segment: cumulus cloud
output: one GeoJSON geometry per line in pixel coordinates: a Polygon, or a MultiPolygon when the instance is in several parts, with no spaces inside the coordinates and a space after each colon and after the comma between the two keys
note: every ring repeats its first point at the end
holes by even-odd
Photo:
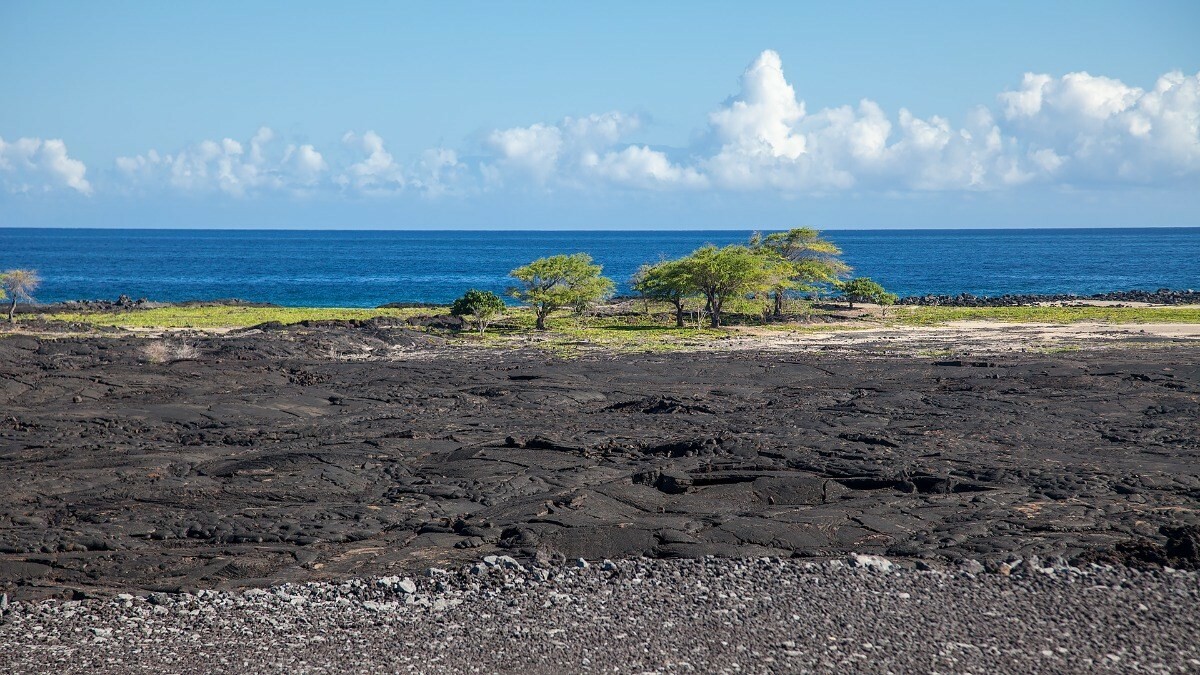
{"type": "Polygon", "coordinates": [[[630,146],[620,151],[613,151],[600,155],[590,152],[583,157],[582,166],[593,175],[613,183],[636,188],[660,189],[678,187],[699,188],[707,185],[707,179],[695,169],[673,164],[664,153],[645,146],[630,146]]]}
{"type": "Polygon", "coordinates": [[[1200,171],[1200,73],[1189,76],[1177,71],[1162,75],[1150,90],[1129,86],[1120,81],[1083,72],[1054,77],[1026,73],[1019,88],[999,95],[1010,132],[1027,144],[1032,162],[1051,167],[1058,180],[1075,182],[1152,183],[1194,176],[1200,171]]]}
{"type": "Polygon", "coordinates": [[[65,143],[60,139],[20,138],[8,143],[0,136],[0,182],[8,191],[20,193],[46,192],[61,188],[67,188],[88,196],[92,193],[92,186],[86,178],[86,167],[83,162],[69,157],[65,143]]]}
{"type": "Polygon", "coordinates": [[[346,133],[342,140],[344,144],[357,150],[365,155],[361,160],[352,164],[334,180],[339,184],[368,192],[384,192],[402,189],[407,184],[402,169],[386,149],[383,138],[373,131],[368,131],[360,136],[351,132],[346,133]]]}
{"type": "Polygon", "coordinates": [[[116,158],[116,168],[128,184],[145,188],[169,187],[179,191],[192,193],[219,192],[238,197],[264,190],[288,190],[299,192],[318,183],[328,168],[322,155],[310,144],[279,146],[274,131],[263,126],[244,144],[228,137],[219,141],[205,140],[174,153],[161,153],[153,149],[144,154],[116,158]]]}
{"type": "Polygon", "coordinates": [[[1020,162],[1018,145],[1004,137],[989,111],[981,107],[971,112],[962,127],[943,117],[918,118],[906,109],[899,110],[894,120],[875,102],[865,98],[856,105],[825,108],[810,114],[784,75],[781,58],[773,51],[765,51],[746,70],[741,79],[741,91],[710,116],[711,136],[718,140],[716,151],[698,164],[714,186],[732,190],[768,189],[798,193],[854,189],[907,190],[956,190],[985,189],[1025,182],[1034,176],[1020,162]]]}
{"type": "Polygon", "coordinates": [[[1055,77],[1027,72],[1018,88],[999,94],[997,113],[982,105],[970,111],[958,126],[942,115],[923,119],[901,108],[893,119],[869,98],[856,105],[827,108],[810,114],[785,76],[779,55],[767,50],[748,66],[741,79],[741,91],[710,115],[710,137],[716,139],[715,149],[696,164],[714,187],[732,190],[770,189],[797,193],[852,189],[905,190],[990,190],[1030,183],[1089,185],[1097,182],[1152,183],[1196,176],[1200,169],[1200,74],[1167,73],[1148,92],[1114,79],[1081,72],[1055,77]]]}
{"type": "Polygon", "coordinates": [[[458,192],[467,169],[466,165],[459,161],[457,151],[445,148],[426,149],[417,160],[407,165],[401,163],[386,149],[384,139],[374,131],[367,131],[360,136],[351,132],[343,135],[343,143],[358,153],[359,159],[348,166],[333,180],[344,189],[372,195],[385,195],[409,191],[431,197],[437,197],[458,192]]]}
{"type": "Polygon", "coordinates": [[[494,183],[503,182],[506,177],[531,178],[539,185],[544,185],[553,180],[570,183],[578,180],[580,169],[594,167],[599,153],[606,151],[640,127],[641,123],[638,117],[615,112],[578,117],[568,117],[557,124],[536,123],[532,125],[493,131],[486,138],[485,147],[493,156],[483,167],[485,177],[494,183]]]}
{"type": "MultiPolygon", "coordinates": [[[[1008,90],[960,115],[919,117],[903,107],[890,112],[868,98],[852,104],[812,109],[801,96],[803,76],[790,81],[780,54],[767,49],[743,70],[736,93],[713,108],[691,146],[672,148],[646,143],[650,131],[639,116],[615,111],[492,130],[467,152],[438,146],[406,159],[393,156],[381,134],[348,132],[324,154],[312,145],[285,143],[267,126],[245,140],[206,140],[170,154],[155,151],[116,160],[117,172],[127,184],[243,196],[272,190],[304,194],[325,190],[350,194],[460,196],[495,190],[655,190],[765,191],[783,194],[819,194],[840,191],[973,191],[1010,189],[1023,185],[1089,186],[1198,184],[1200,177],[1200,74],[1167,73],[1146,89],[1085,71],[1060,75],[1027,73],[1008,90]]],[[[62,187],[90,193],[83,164],[68,157],[63,142],[24,138],[9,144],[0,139],[0,172],[9,190],[30,192],[62,187]]]]}

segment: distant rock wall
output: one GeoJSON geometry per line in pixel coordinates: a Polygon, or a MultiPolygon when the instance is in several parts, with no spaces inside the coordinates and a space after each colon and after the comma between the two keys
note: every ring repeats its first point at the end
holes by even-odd
{"type": "Polygon", "coordinates": [[[1175,290],[1163,288],[1155,291],[1136,290],[1118,291],[1084,296],[1073,294],[1026,294],[994,296],[978,296],[966,293],[955,296],[947,295],[926,295],[905,297],[897,302],[902,305],[976,307],[997,307],[1029,305],[1047,302],[1071,302],[1094,301],[1139,302],[1166,305],[1200,304],[1200,291],[1190,289],[1184,290],[1175,290]]]}

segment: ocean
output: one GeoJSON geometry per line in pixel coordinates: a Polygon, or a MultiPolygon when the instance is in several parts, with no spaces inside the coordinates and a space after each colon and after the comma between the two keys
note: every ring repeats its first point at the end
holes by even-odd
{"type": "MultiPolygon", "coordinates": [[[[449,302],[470,287],[504,292],[511,269],[543,255],[588,252],[626,292],[628,279],[640,264],[683,255],[705,243],[723,244],[746,241],[750,231],[336,231],[65,229],[0,228],[0,269],[37,268],[44,280],[35,298],[42,303],[78,299],[113,299],[122,294],[162,301],[232,298],[294,306],[370,307],[393,301],[449,302]]],[[[1092,293],[1134,289],[1200,289],[1200,228],[1132,228],[1124,229],[922,230],[826,230],[825,235],[841,246],[856,275],[869,276],[900,296],[924,294],[1092,293]]]]}

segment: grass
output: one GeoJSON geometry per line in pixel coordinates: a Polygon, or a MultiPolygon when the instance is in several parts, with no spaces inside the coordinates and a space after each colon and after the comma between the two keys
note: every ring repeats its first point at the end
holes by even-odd
{"type": "Polygon", "coordinates": [[[900,325],[923,326],[934,326],[956,321],[978,320],[1017,323],[1040,323],[1063,324],[1082,322],[1119,323],[1200,323],[1200,308],[1192,306],[1179,307],[1045,306],[1023,306],[1018,307],[900,307],[889,311],[887,321],[900,325]]]}
{"type": "MultiPolygon", "coordinates": [[[[466,330],[455,337],[464,344],[498,347],[531,346],[566,356],[592,350],[653,352],[682,350],[713,344],[737,335],[737,329],[697,327],[676,328],[668,305],[652,305],[649,316],[639,303],[637,311],[579,316],[560,311],[549,318],[547,332],[534,331],[534,314],[526,308],[512,308],[482,336],[466,330]]],[[[1194,307],[1043,307],[968,308],[956,307],[899,307],[889,310],[885,319],[875,311],[852,314],[849,321],[819,322],[758,323],[753,313],[742,324],[760,330],[806,333],[846,331],[885,326],[936,326],[956,321],[977,320],[1016,323],[1040,323],[1063,324],[1084,321],[1110,323],[1200,323],[1200,308],[1194,307]]],[[[138,329],[222,329],[247,327],[268,322],[290,324],[314,320],[370,319],[376,317],[406,317],[447,313],[447,308],[413,308],[393,309],[194,306],[115,312],[58,313],[42,316],[46,319],[138,329]]],[[[825,310],[818,311],[806,306],[803,315],[839,314],[825,310]]]]}
{"type": "Polygon", "coordinates": [[[408,317],[432,312],[428,310],[408,308],[396,309],[262,307],[213,306],[196,306],[192,307],[171,307],[122,312],[92,312],[44,314],[44,319],[84,323],[97,326],[114,326],[128,328],[160,328],[164,329],[193,328],[202,329],[247,327],[269,322],[292,324],[312,320],[331,320],[368,319],[376,317],[408,317]]]}

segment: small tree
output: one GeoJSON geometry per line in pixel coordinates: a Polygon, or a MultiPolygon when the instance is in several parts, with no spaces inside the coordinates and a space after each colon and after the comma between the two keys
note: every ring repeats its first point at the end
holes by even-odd
{"type": "Polygon", "coordinates": [[[887,307],[894,305],[899,299],[899,295],[885,291],[885,292],[876,297],[876,302],[881,306],[881,317],[886,318],[887,307]]]}
{"type": "Polygon", "coordinates": [[[678,262],[683,266],[693,286],[706,296],[711,327],[721,326],[722,309],[726,301],[731,298],[769,289],[779,282],[780,267],[774,258],[761,255],[745,246],[733,244],[719,249],[711,244],[698,249],[678,262]]]}
{"type": "Polygon", "coordinates": [[[7,295],[10,300],[10,305],[8,311],[8,319],[11,323],[15,322],[15,309],[19,299],[28,302],[33,300],[32,293],[40,285],[41,280],[36,271],[27,269],[13,269],[0,274],[0,299],[7,295]]]}
{"type": "Polygon", "coordinates": [[[571,307],[580,312],[585,311],[592,303],[611,296],[616,287],[611,280],[601,275],[602,267],[593,263],[589,255],[582,253],[569,255],[557,255],[539,259],[514,270],[509,274],[521,284],[509,289],[509,294],[527,304],[535,311],[537,330],[545,330],[545,319],[551,312],[563,307],[571,307]]]}
{"type": "Polygon", "coordinates": [[[569,304],[574,313],[580,318],[597,302],[611,297],[615,290],[615,284],[608,278],[601,276],[597,276],[592,278],[580,281],[573,290],[573,298],[569,304]]]}
{"type": "Polygon", "coordinates": [[[866,277],[858,277],[840,284],[839,289],[843,298],[847,300],[851,310],[855,301],[864,302],[874,302],[880,304],[892,304],[897,300],[896,296],[887,292],[881,285],[866,277]]]}
{"type": "Polygon", "coordinates": [[[469,317],[478,330],[480,335],[484,334],[487,326],[504,312],[505,305],[502,299],[494,292],[471,289],[453,302],[450,310],[452,315],[462,317],[469,317]]]}
{"type": "Polygon", "coordinates": [[[684,327],[685,303],[686,299],[697,292],[690,275],[686,263],[682,260],[662,261],[655,265],[643,265],[631,280],[631,287],[648,300],[668,301],[674,307],[676,327],[684,327]]]}
{"type": "Polygon", "coordinates": [[[822,238],[818,229],[804,227],[762,235],[756,232],[750,239],[750,248],[765,255],[775,256],[789,267],[773,289],[774,297],[773,315],[778,318],[782,315],[784,294],[788,291],[816,291],[818,284],[832,284],[850,273],[851,268],[840,259],[841,249],[831,242],[822,238]]]}

